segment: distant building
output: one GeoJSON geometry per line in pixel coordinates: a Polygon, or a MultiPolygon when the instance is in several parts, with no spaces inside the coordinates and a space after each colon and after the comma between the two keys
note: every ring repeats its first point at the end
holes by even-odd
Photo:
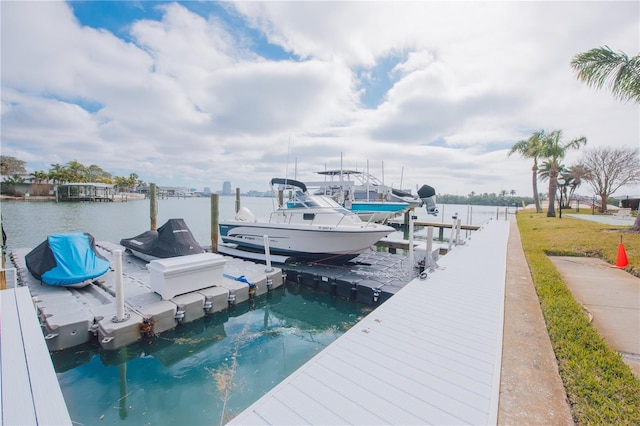
{"type": "Polygon", "coordinates": [[[211,194],[211,191],[209,187],[204,187],[203,192],[206,196],[207,195],[211,194]]]}
{"type": "Polygon", "coordinates": [[[222,195],[231,195],[233,194],[231,188],[231,182],[229,181],[225,181],[223,184],[222,191],[222,195]]]}

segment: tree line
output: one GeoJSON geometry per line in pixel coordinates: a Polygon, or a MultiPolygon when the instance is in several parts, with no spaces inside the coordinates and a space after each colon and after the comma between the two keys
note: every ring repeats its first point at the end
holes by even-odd
{"type": "Polygon", "coordinates": [[[439,194],[437,196],[437,202],[445,204],[481,205],[484,206],[517,206],[522,207],[523,204],[529,204],[533,203],[533,199],[530,197],[515,196],[515,190],[508,191],[504,190],[498,193],[487,193],[477,194],[473,191],[467,195],[439,194]]]}
{"type": "Polygon", "coordinates": [[[139,179],[139,177],[136,173],[132,173],[127,177],[119,176],[115,176],[94,164],[86,166],[75,160],[70,161],[64,165],[58,164],[52,164],[48,171],[40,170],[30,173],[25,180],[26,173],[25,162],[14,157],[1,155],[0,158],[0,175],[4,176],[2,183],[3,192],[11,193],[12,188],[17,184],[24,183],[28,179],[31,183],[38,184],[50,184],[81,183],[83,182],[113,184],[120,190],[132,190],[139,186],[144,186],[145,182],[139,179]]]}

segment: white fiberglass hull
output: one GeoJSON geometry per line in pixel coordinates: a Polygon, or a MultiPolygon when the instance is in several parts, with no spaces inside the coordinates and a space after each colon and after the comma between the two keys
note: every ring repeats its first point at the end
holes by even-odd
{"type": "Polygon", "coordinates": [[[371,223],[361,227],[348,227],[312,226],[257,222],[221,221],[220,225],[221,237],[224,242],[234,243],[243,248],[256,251],[264,251],[264,236],[268,235],[269,248],[272,253],[285,255],[307,260],[348,260],[365,251],[382,238],[394,231],[391,227],[371,223]]]}

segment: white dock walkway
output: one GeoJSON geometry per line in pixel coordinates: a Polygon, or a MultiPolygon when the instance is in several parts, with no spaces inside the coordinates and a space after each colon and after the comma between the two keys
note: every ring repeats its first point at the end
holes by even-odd
{"type": "Polygon", "coordinates": [[[440,268],[430,274],[426,280],[415,279],[328,347],[229,423],[246,425],[359,424],[497,424],[503,330],[506,259],[509,225],[508,221],[490,221],[482,230],[474,232],[465,245],[459,246],[438,261],[440,268]]]}
{"type": "Polygon", "coordinates": [[[2,425],[72,425],[71,421],[37,317],[28,287],[0,290],[0,327],[1,409],[2,425]]]}

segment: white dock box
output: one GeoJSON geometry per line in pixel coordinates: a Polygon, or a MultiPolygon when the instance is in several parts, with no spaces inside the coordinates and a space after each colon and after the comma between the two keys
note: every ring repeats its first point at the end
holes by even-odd
{"type": "Polygon", "coordinates": [[[201,253],[197,254],[150,261],[147,267],[150,272],[150,288],[166,301],[178,295],[195,291],[221,284],[223,277],[223,271],[226,260],[222,255],[211,253],[201,253]]]}

